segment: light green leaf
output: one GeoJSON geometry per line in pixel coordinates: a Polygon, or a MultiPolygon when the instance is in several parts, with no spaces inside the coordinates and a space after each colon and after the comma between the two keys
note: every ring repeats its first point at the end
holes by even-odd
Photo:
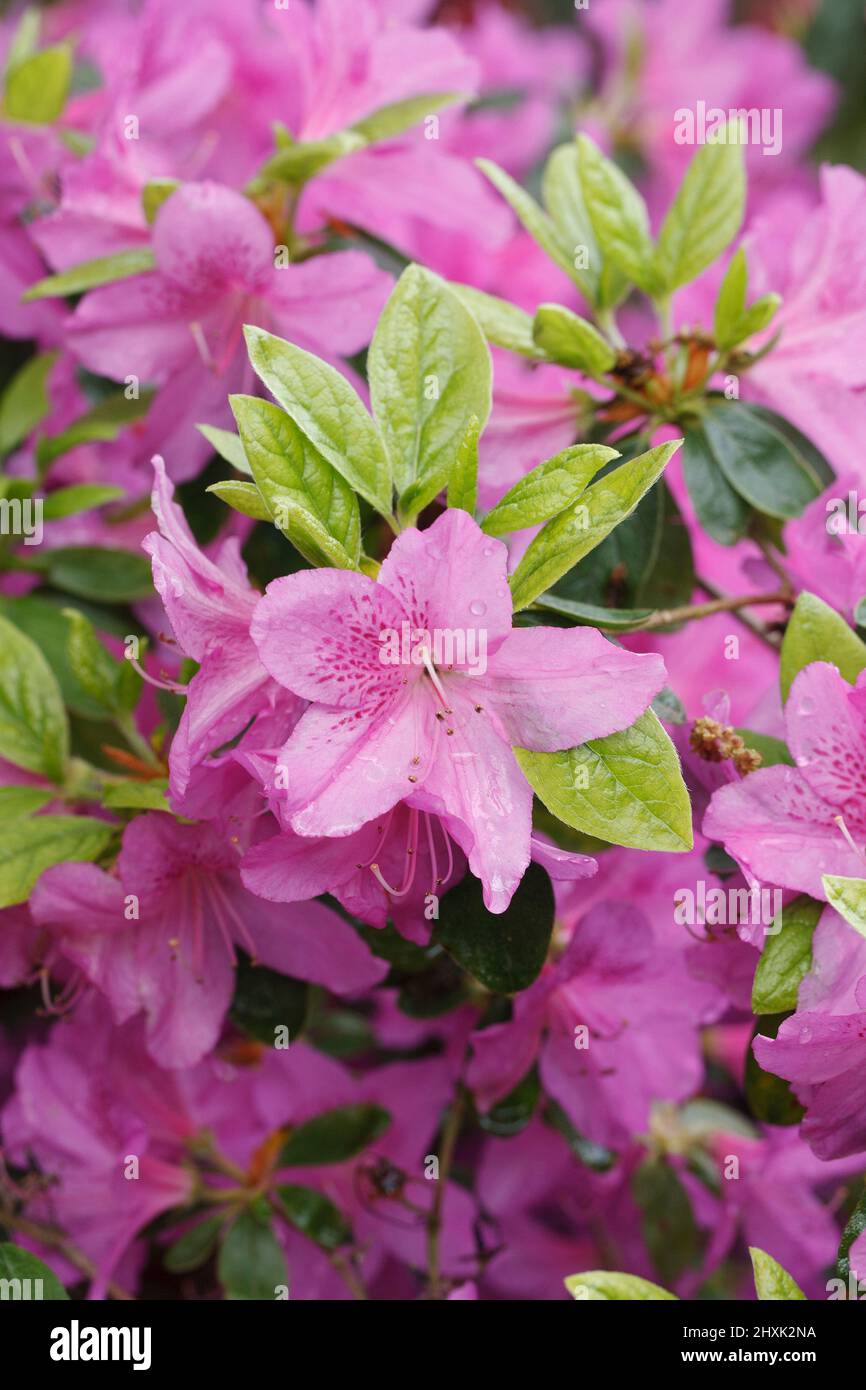
{"type": "Polygon", "coordinates": [[[5,1241],[0,1246],[0,1281],[4,1290],[0,1295],[5,1300],[22,1299],[21,1281],[28,1281],[28,1292],[22,1297],[42,1301],[68,1301],[69,1295],[53,1271],[31,1252],[5,1241]]]}
{"type": "Polygon", "coordinates": [[[861,936],[866,937],[866,880],[832,875],[822,875],[822,883],[829,903],[861,936]]]}
{"type": "Polygon", "coordinates": [[[533,339],[549,358],[557,362],[577,369],[596,379],[615,365],[616,355],[607,340],[587,321],[566,308],[555,304],[543,304],[537,309],[533,325],[533,339]]]}
{"type": "Polygon", "coordinates": [[[0,821],[25,817],[40,809],[53,799],[54,791],[23,785],[0,786],[0,821]]]}
{"type": "Polygon", "coordinates": [[[255,483],[231,479],[209,485],[206,491],[217,496],[229,506],[240,513],[256,520],[273,521],[273,513],[255,483]]]}
{"type": "Polygon", "coordinates": [[[91,484],[75,484],[53,491],[45,496],[43,502],[43,516],[45,520],[54,520],[98,508],[125,495],[123,489],[111,485],[91,484]]]}
{"type": "Polygon", "coordinates": [[[45,573],[53,586],[77,597],[100,602],[122,603],[135,601],[151,596],[153,589],[150,564],[144,556],[131,551],[86,546],[60,547],[29,557],[29,565],[45,573]]]}
{"type": "Polygon", "coordinates": [[[170,808],[166,796],[168,782],[162,779],[154,779],[146,781],[135,781],[131,779],[109,784],[103,793],[102,804],[109,809],[120,810],[151,810],[169,812],[170,808]]]}
{"type": "Polygon", "coordinates": [[[49,867],[65,861],[92,861],[106,849],[115,831],[115,827],[104,821],[80,816],[41,814],[19,822],[5,823],[0,841],[0,909],[26,901],[39,876],[49,867]]]}
{"type": "Polygon", "coordinates": [[[489,349],[475,318],[443,279],[417,265],[411,265],[402,273],[378,321],[366,363],[375,419],[384,440],[404,515],[412,518],[446,485],[470,418],[476,417],[482,431],[491,407],[492,371],[489,349]]]}
{"type": "Polygon", "coordinates": [[[69,666],[74,676],[91,699],[111,715],[120,712],[119,681],[124,667],[114,659],[98,639],[92,625],[82,612],[76,609],[69,608],[62,611],[69,624],[68,643],[69,666]]]}
{"type": "Polygon", "coordinates": [[[759,1301],[782,1301],[805,1300],[805,1295],[787,1271],[766,1252],[750,1245],[749,1250],[754,1274],[756,1295],[759,1301]]]}
{"type": "Polygon", "coordinates": [[[251,478],[252,472],[239,436],[231,431],[199,423],[196,428],[211,445],[216,453],[238,471],[251,478]]]}
{"type": "Polygon", "coordinates": [[[355,131],[346,130],[319,140],[286,144],[267,161],[258,174],[254,183],[273,179],[299,186],[336,160],[365,147],[367,143],[364,137],[355,131]]]}
{"type": "Polygon", "coordinates": [[[837,612],[816,596],[804,591],[799,596],[788,624],[782,646],[780,666],[780,682],[783,702],[787,699],[792,684],[799,671],[812,662],[823,661],[836,665],[845,680],[853,684],[860,672],[866,668],[866,646],[837,612]]]}
{"type": "Polygon", "coordinates": [[[702,145],[693,157],[660,230],[656,253],[656,263],[668,293],[692,281],[717,259],[734,238],[742,222],[746,187],[744,158],[737,125],[731,121],[725,129],[725,142],[702,145]]]}
{"type": "Polygon", "coordinates": [[[773,925],[775,934],[767,934],[766,941],[755,972],[752,993],[752,1009],[757,1015],[781,1013],[796,1009],[799,985],[811,966],[813,933],[824,906],[806,896],[799,896],[784,908],[780,915],[781,921],[774,919],[773,925]]]}
{"type": "Polygon", "coordinates": [[[531,358],[543,359],[544,355],[533,340],[533,318],[523,310],[505,300],[463,284],[451,281],[451,287],[475,318],[488,341],[494,344],[531,358]]]}
{"type": "Polygon", "coordinates": [[[618,456],[616,450],[603,445],[581,444],[570,447],[538,465],[517,482],[490,511],[481,523],[481,529],[491,536],[498,536],[527,527],[537,525],[559,514],[584,491],[589,481],[605,463],[618,456]]]}
{"type": "Polygon", "coordinates": [[[510,579],[514,609],[520,610],[549,588],[608,535],[614,527],[628,516],[657,480],[682,441],[676,440],[656,447],[621,465],[587,489],[571,506],[547,523],[531,543],[510,579]]]}
{"type": "Polygon", "coordinates": [[[17,66],[36,51],[41,31],[41,17],[39,9],[34,6],[27,6],[21,13],[20,19],[13,33],[6,56],[5,70],[9,71],[17,66]]]}
{"type": "Polygon", "coordinates": [[[390,139],[413,127],[428,116],[444,108],[469,99],[469,93],[452,92],[433,92],[409,98],[381,107],[352,125],[349,129],[362,137],[365,142],[370,144],[390,139]]]}
{"type": "Polygon", "coordinates": [[[576,1301],[661,1301],[676,1300],[677,1296],[658,1285],[638,1276],[610,1271],[595,1270],[567,1277],[564,1282],[569,1292],[576,1301]]]}
{"type": "Polygon", "coordinates": [[[46,416],[50,405],[47,393],[47,379],[59,353],[55,351],[30,357],[14,375],[0,398],[0,454],[7,454],[19,444],[46,416]]]}
{"type": "Polygon", "coordinates": [[[529,783],[548,810],[566,825],[602,840],[632,848],[684,852],[693,848],[691,809],[676,750],[653,710],[648,710],[628,729],[562,752],[537,753],[517,748],[514,753],[529,783]]]}
{"type": "Polygon", "coordinates": [[[635,187],[614,162],[606,158],[590,138],[581,134],[577,139],[579,173],[585,206],[603,256],[612,260],[631,281],[648,294],[658,295],[664,284],[657,273],[646,205],[635,187]]]}
{"type": "Polygon", "coordinates": [[[310,353],[256,327],[246,325],[245,332],[251,363],[264,384],[318,452],[352,487],[383,515],[392,521],[392,482],[386,449],[374,423],[358,396],[342,374],[310,353]]]}
{"type": "Polygon", "coordinates": [[[162,206],[172,194],[181,186],[178,180],[167,178],[160,178],[146,183],[142,189],[141,197],[142,207],[147,223],[152,224],[162,206]]]}
{"type": "Polygon", "coordinates": [[[747,308],[736,329],[736,344],[744,342],[750,337],[761,332],[769,325],[782,303],[782,298],[778,294],[771,292],[756,300],[747,308]]]}
{"type": "Polygon", "coordinates": [[[618,268],[602,257],[585,204],[580,177],[578,150],[575,142],[571,141],[554,149],[546,164],[542,176],[542,194],[545,207],[552,218],[561,241],[571,254],[571,274],[589,303],[600,309],[613,307],[621,300],[628,285],[618,268]]]}
{"type": "Polygon", "coordinates": [[[577,283],[577,277],[570,248],[553,221],[534,199],[508,174],[491,160],[479,159],[477,165],[509,204],[526,230],[551,259],[577,283]]]}
{"type": "Polygon", "coordinates": [[[42,774],[59,783],[62,779],[68,752],[68,726],[62,699],[55,677],[38,647],[6,618],[0,618],[0,756],[17,766],[42,774]]]}
{"type": "Polygon", "coordinates": [[[154,252],[148,247],[137,247],[81,263],[56,275],[49,276],[29,287],[22,297],[23,302],[52,297],[63,297],[82,293],[93,288],[112,283],[152,270],[155,264],[154,252]]]}
{"type": "Polygon", "coordinates": [[[714,334],[716,345],[721,349],[726,349],[736,344],[736,329],[744,313],[748,283],[748,270],[745,252],[741,246],[732,256],[725,273],[718,294],[714,311],[714,334]]]}
{"type": "Polygon", "coordinates": [[[60,116],[66,103],[72,72],[72,52],[68,45],[60,44],[35,53],[9,69],[6,74],[3,111],[8,120],[32,124],[50,124],[60,116]]]}
{"type": "Polygon", "coordinates": [[[461,508],[473,516],[477,503],[478,441],[481,427],[478,418],[473,416],[470,420],[463,438],[458,447],[453,467],[448,481],[447,496],[447,507],[452,508],[461,508]]]}
{"type": "Polygon", "coordinates": [[[350,486],[320,453],[290,416],[268,401],[246,396],[230,397],[244,449],[265,504],[282,531],[313,564],[357,569],[360,555],[360,518],[357,500],[350,486]]]}
{"type": "Polygon", "coordinates": [[[125,428],[141,419],[146,415],[154,395],[154,391],[144,391],[136,398],[127,398],[124,390],[111,394],[56,435],[41,438],[37,444],[37,460],[41,469],[79,444],[95,441],[108,441],[116,439],[125,428]]]}

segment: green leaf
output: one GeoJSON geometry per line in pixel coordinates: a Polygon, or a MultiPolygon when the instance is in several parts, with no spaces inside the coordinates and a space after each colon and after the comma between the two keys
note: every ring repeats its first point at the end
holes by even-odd
{"type": "Polygon", "coordinates": [[[553,584],[596,546],[636,508],[641,499],[658,479],[682,441],[676,440],[658,446],[622,464],[591,486],[569,507],[545,525],[531,543],[510,579],[514,609],[521,610],[553,584]]]}
{"type": "Polygon", "coordinates": [[[752,1009],[755,1014],[775,1014],[796,1009],[799,985],[811,967],[813,933],[824,906],[806,896],[799,896],[784,908],[780,914],[781,922],[774,918],[773,927],[780,929],[774,934],[767,934],[766,941],[756,969],[752,992],[752,1009]]]}
{"type": "Polygon", "coordinates": [[[569,1276],[565,1280],[565,1286],[574,1299],[581,1301],[659,1301],[676,1300],[677,1296],[656,1284],[637,1276],[609,1271],[595,1270],[569,1276]]]}
{"type": "Polygon", "coordinates": [[[278,1187],[276,1193],[283,1211],[289,1222],[323,1249],[332,1251],[351,1241],[352,1237],[351,1229],[333,1202],[315,1189],[297,1184],[286,1184],[278,1187]]]}
{"type": "Polygon", "coordinates": [[[756,299],[746,310],[735,331],[737,344],[744,342],[749,338],[763,331],[771,322],[782,303],[781,295],[771,292],[756,299]]]}
{"type": "Polygon", "coordinates": [[[748,284],[748,268],[745,252],[741,246],[731,258],[719,289],[714,311],[714,334],[716,345],[719,349],[726,349],[735,345],[738,340],[737,329],[745,309],[748,284]]]}
{"type": "Polygon", "coordinates": [[[684,479],[701,528],[714,540],[723,545],[732,546],[746,534],[751,514],[750,506],[728,481],[718,462],[702,425],[698,423],[689,425],[685,428],[682,460],[684,479]]]}
{"type": "Polygon", "coordinates": [[[485,1132],[500,1138],[509,1138],[521,1133],[531,1121],[537,1109],[540,1096],[540,1083],[537,1068],[534,1064],[530,1070],[507,1095],[495,1103],[487,1113],[479,1114],[479,1125],[485,1132]]]}
{"type": "Polygon", "coordinates": [[[25,902],[39,877],[47,868],[65,861],[93,861],[107,847],[116,828],[107,822],[81,816],[44,814],[19,822],[4,824],[0,845],[0,908],[25,902]]]}
{"type": "Polygon", "coordinates": [[[352,130],[338,132],[320,140],[299,142],[286,145],[267,161],[255,179],[254,184],[269,180],[278,180],[297,186],[301,185],[334,161],[365,147],[367,142],[361,134],[352,130]]]}
{"type": "Polygon", "coordinates": [[[41,18],[39,9],[34,6],[27,6],[23,11],[11,39],[6,55],[5,66],[7,72],[32,55],[36,50],[39,40],[41,28],[41,18]]]}
{"type": "Polygon", "coordinates": [[[47,380],[59,353],[55,351],[36,355],[28,359],[12,378],[0,398],[0,454],[8,454],[46,417],[50,407],[47,391],[47,380]]]}
{"type": "Polygon", "coordinates": [[[628,729],[562,752],[537,753],[515,748],[517,760],[537,795],[552,814],[567,825],[608,842],[638,849],[684,852],[693,848],[691,809],[676,750],[653,710],[648,710],[628,729]]]}
{"type": "Polygon", "coordinates": [[[617,306],[627,290],[627,283],[617,266],[602,257],[586,207],[581,183],[577,143],[571,141],[554,149],[546,164],[542,176],[542,195],[545,206],[552,217],[561,242],[572,252],[571,274],[589,303],[602,310],[617,306]]]}
{"type": "Polygon", "coordinates": [[[750,504],[768,516],[786,519],[797,517],[822,489],[821,480],[817,478],[808,462],[781,433],[772,427],[746,404],[732,401],[712,405],[704,414],[704,430],[712,453],[730,485],[750,504]]]}
{"type": "Polygon", "coordinates": [[[273,512],[255,483],[231,479],[221,481],[207,487],[206,491],[213,494],[232,508],[242,514],[257,520],[273,522],[273,512]]]}
{"type": "Polygon", "coordinates": [[[378,322],[368,355],[367,369],[374,415],[386,447],[403,512],[410,517],[415,515],[446,485],[470,418],[476,417],[482,431],[491,409],[492,370],[489,349],[475,318],[444,280],[414,263],[403,272],[388,300],[378,322]]]}
{"type": "Polygon", "coordinates": [[[472,313],[488,341],[494,344],[531,358],[544,358],[533,337],[533,319],[528,313],[509,302],[469,286],[454,282],[449,283],[457,296],[472,313]]]}
{"type": "Polygon", "coordinates": [[[618,456],[616,450],[598,444],[581,444],[570,447],[538,465],[517,482],[490,511],[481,523],[481,529],[491,536],[499,536],[515,530],[537,525],[559,514],[583,492],[591,479],[605,463],[618,456]]]}
{"type": "Polygon", "coordinates": [[[473,875],[468,875],[443,898],[440,918],[434,931],[433,940],[444,947],[458,963],[488,989],[501,994],[513,994],[529,987],[539,974],[547,958],[554,918],[554,899],[550,879],[543,869],[531,863],[504,913],[490,913],[484,905],[481,884],[473,875]]]}
{"type": "Polygon", "coordinates": [[[653,614],[652,609],[608,608],[567,598],[552,590],[539,596],[534,602],[533,608],[545,613],[551,613],[570,618],[578,625],[594,626],[605,630],[618,631],[639,630],[653,614]]]}
{"type": "Polygon", "coordinates": [[[0,821],[25,817],[38,810],[52,800],[54,793],[40,788],[23,785],[0,786],[0,821]]]}
{"type": "Polygon", "coordinates": [[[58,434],[41,438],[37,442],[37,462],[43,471],[54,460],[80,444],[95,441],[110,441],[116,439],[126,427],[144,418],[147,413],[154,395],[153,391],[143,391],[135,398],[127,398],[125,391],[118,391],[108,396],[58,434]]]}
{"type": "Polygon", "coordinates": [[[214,1215],[199,1221],[187,1231],[164,1252],[163,1261],[165,1268],[173,1273],[187,1273],[202,1266],[215,1250],[225,1219],[223,1215],[214,1215]]]}
{"type": "Polygon", "coordinates": [[[667,1282],[675,1282],[688,1268],[699,1263],[702,1246],[701,1236],[687,1191],[676,1171],[664,1157],[646,1158],[635,1171],[631,1180],[631,1191],[641,1215],[641,1232],[656,1271],[667,1282]]]}
{"type": "Polygon", "coordinates": [[[154,252],[148,247],[136,247],[79,264],[61,273],[44,278],[28,288],[22,297],[23,303],[39,299],[76,295],[97,287],[112,283],[152,270],[155,264],[154,252]]]}
{"type": "Polygon", "coordinates": [[[240,437],[231,431],[199,423],[196,428],[211,445],[215,452],[239,472],[251,477],[252,472],[249,462],[246,457],[240,437]]]}
{"type": "Polygon", "coordinates": [[[391,1115],[380,1106],[370,1103],[359,1103],[329,1110],[294,1128],[290,1133],[279,1156],[278,1166],[308,1166],[341,1163],[355,1156],[379,1137],[391,1122],[391,1115]]]}
{"type": "Polygon", "coordinates": [[[492,161],[480,158],[475,163],[509,204],[525,229],[551,259],[578,284],[571,250],[553,221],[529,193],[524,190],[518,182],[492,161]]]}
{"type": "Polygon", "coordinates": [[[235,975],[235,987],[230,1012],[232,1023],[248,1036],[273,1047],[280,1029],[286,1028],[288,1042],[296,1039],[303,1030],[309,1007],[309,989],[307,984],[263,965],[253,964],[246,955],[241,954],[235,975]]]}
{"type": "Polygon", "coordinates": [[[68,727],[61,694],[55,678],[42,653],[32,640],[5,618],[0,618],[0,756],[17,766],[46,776],[57,783],[62,780],[68,752],[68,727]]]}
{"type": "Polygon", "coordinates": [[[248,1208],[242,1210],[230,1228],[221,1246],[218,1261],[218,1278],[230,1300],[274,1300],[278,1288],[289,1284],[285,1257],[281,1247],[269,1224],[263,1224],[256,1214],[248,1208]]]}
{"type": "Polygon", "coordinates": [[[756,1295],[759,1301],[782,1301],[805,1300],[805,1295],[787,1271],[766,1252],[756,1247],[750,1246],[749,1251],[754,1274],[756,1295]]]}
{"type": "Polygon", "coordinates": [[[141,811],[150,810],[169,812],[170,808],[166,795],[168,785],[167,780],[153,779],[145,782],[130,780],[109,784],[103,793],[102,804],[108,809],[141,811]]]}
{"type": "Polygon", "coordinates": [[[866,1228],[866,1191],[859,1198],[843,1231],[837,1256],[836,1271],[837,1276],[847,1282],[851,1273],[850,1258],[850,1250],[855,1241],[861,1236],[866,1228]]]}
{"type": "Polygon", "coordinates": [[[605,338],[586,320],[564,307],[554,304],[543,304],[537,309],[533,325],[533,336],[536,343],[551,360],[576,369],[596,379],[615,365],[616,355],[605,338]]]}
{"type": "Polygon", "coordinates": [[[178,180],[167,178],[161,178],[147,182],[142,189],[141,196],[142,209],[148,224],[153,224],[160,209],[170,196],[181,186],[178,180]]]}
{"type": "Polygon", "coordinates": [[[98,508],[125,495],[123,489],[111,485],[89,484],[78,484],[58,489],[46,495],[43,502],[43,519],[54,520],[98,508]]]}
{"type": "Polygon", "coordinates": [[[457,449],[454,463],[448,480],[447,493],[447,507],[452,508],[461,508],[473,516],[477,503],[478,445],[481,426],[478,418],[473,416],[469,421],[466,431],[457,449]]]}
{"type": "Polygon", "coordinates": [[[72,672],[69,664],[68,641],[68,620],[64,617],[60,604],[38,596],[28,596],[20,598],[7,598],[0,596],[0,613],[30,638],[43,653],[59,685],[64,702],[72,711],[89,719],[103,718],[104,711],[87,693],[72,672]]]}
{"type": "Polygon", "coordinates": [[[603,256],[612,260],[633,283],[650,295],[658,295],[664,286],[657,272],[646,205],[635,187],[614,162],[606,158],[590,138],[581,134],[577,139],[579,173],[585,206],[603,256]]]}
{"type": "Polygon", "coordinates": [[[790,421],[765,406],[751,402],[747,405],[750,413],[767,423],[787,440],[796,454],[800,457],[804,465],[813,475],[818,486],[822,488],[835,481],[835,471],[822,451],[790,421]]]}
{"type": "Polygon", "coordinates": [[[795,677],[805,666],[816,661],[830,662],[836,666],[845,680],[853,684],[860,672],[866,668],[866,647],[841,616],[818,597],[808,592],[803,592],[799,596],[787,627],[781,651],[780,676],[782,699],[786,701],[795,677]]]}
{"type": "Polygon", "coordinates": [[[127,603],[150,597],[153,592],[150,564],[145,557],[130,551],[84,546],[59,548],[30,559],[30,564],[44,572],[53,586],[83,599],[115,603],[127,603]]]}
{"type": "Polygon", "coordinates": [[[352,125],[350,130],[361,136],[365,142],[370,144],[390,139],[413,127],[428,116],[444,108],[469,99],[469,94],[453,91],[428,93],[398,101],[379,108],[352,125]]]}
{"type": "Polygon", "coordinates": [[[245,332],[251,363],[264,384],[321,456],[362,496],[383,515],[392,520],[391,507],[392,483],[386,450],[374,423],[356,393],[341,373],[312,354],[258,328],[246,325],[245,332]]]}
{"type": "MultiPolygon", "coordinates": [[[[800,1123],[805,1112],[786,1080],[764,1070],[758,1062],[750,1045],[747,1052],[744,1082],[745,1096],[749,1111],[758,1120],[765,1124],[784,1126],[792,1126],[800,1123]]],[[[758,1035],[774,1038],[782,1022],[788,1017],[788,1012],[758,1017],[752,1038],[758,1035]]]]}
{"type": "Polygon", "coordinates": [[[866,880],[832,875],[822,875],[822,882],[829,903],[861,936],[866,937],[866,880]]]}
{"type": "Polygon", "coordinates": [[[50,124],[60,116],[66,103],[72,74],[72,53],[69,45],[61,44],[43,50],[28,57],[7,71],[3,101],[3,113],[7,119],[31,124],[50,124]]]}
{"type": "MultiPolygon", "coordinates": [[[[121,678],[126,665],[112,657],[96,636],[93,626],[80,611],[71,608],[63,610],[69,624],[68,647],[69,664],[73,674],[90,698],[110,715],[121,713],[123,708],[121,697],[121,678]]],[[[141,677],[137,677],[139,688],[141,677]]]]}
{"type": "Polygon", "coordinates": [[[656,262],[668,293],[694,280],[719,257],[734,238],[742,222],[745,204],[746,182],[743,150],[739,140],[737,127],[731,121],[724,131],[725,141],[701,146],[693,157],[660,230],[656,252],[656,262]]]}
{"type": "Polygon", "coordinates": [[[358,502],[350,486],[315,447],[291,417],[270,402],[247,396],[232,396],[230,401],[255,481],[270,514],[300,552],[314,564],[357,569],[360,556],[360,516],[358,502]]]}
{"type": "Polygon", "coordinates": [[[0,1297],[5,1300],[21,1299],[23,1291],[20,1286],[20,1281],[29,1281],[28,1299],[44,1301],[68,1301],[69,1295],[52,1270],[32,1253],[8,1242],[0,1243],[0,1280],[3,1286],[0,1297]],[[36,1280],[41,1286],[38,1295],[33,1286],[36,1280]]]}

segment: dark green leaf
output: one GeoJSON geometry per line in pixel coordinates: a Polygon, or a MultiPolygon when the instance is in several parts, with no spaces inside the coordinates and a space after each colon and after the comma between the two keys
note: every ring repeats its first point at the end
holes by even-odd
{"type": "Polygon", "coordinates": [[[470,874],[442,899],[440,919],[436,926],[433,939],[445,947],[458,963],[491,991],[511,995],[529,987],[541,971],[549,949],[554,913],[553,891],[547,874],[538,865],[530,864],[506,912],[491,914],[484,905],[480,881],[470,874]]]}
{"type": "Polygon", "coordinates": [[[380,1106],[370,1103],[358,1103],[327,1111],[296,1127],[291,1131],[280,1154],[278,1166],[305,1166],[341,1163],[355,1156],[378,1138],[391,1123],[391,1115],[380,1106]]]}

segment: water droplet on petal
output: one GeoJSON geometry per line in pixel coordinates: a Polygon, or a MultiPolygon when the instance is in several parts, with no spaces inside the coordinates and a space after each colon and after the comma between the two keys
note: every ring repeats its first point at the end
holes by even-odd
{"type": "Polygon", "coordinates": [[[810,1027],[804,1024],[800,1029],[798,1037],[799,1043],[806,1044],[810,1042],[812,1038],[812,1031],[810,1027]]]}
{"type": "Polygon", "coordinates": [[[486,611],[486,604],[480,600],[472,600],[469,605],[469,611],[475,616],[483,616],[486,611]]]}
{"type": "Polygon", "coordinates": [[[812,715],[815,711],[815,703],[814,699],[808,696],[804,696],[799,702],[797,711],[799,715],[804,716],[812,715]]]}

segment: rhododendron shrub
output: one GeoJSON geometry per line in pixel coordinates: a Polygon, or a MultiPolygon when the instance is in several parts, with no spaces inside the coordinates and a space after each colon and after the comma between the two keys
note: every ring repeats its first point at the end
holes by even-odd
{"type": "Polygon", "coordinates": [[[866,377],[866,191],[827,6],[777,7],[601,0],[588,5],[436,5],[422,0],[62,1],[0,20],[0,326],[0,1283],[36,1277],[55,1300],[812,1300],[859,1297],[866,1280],[866,472],[860,458],[866,377]]]}

